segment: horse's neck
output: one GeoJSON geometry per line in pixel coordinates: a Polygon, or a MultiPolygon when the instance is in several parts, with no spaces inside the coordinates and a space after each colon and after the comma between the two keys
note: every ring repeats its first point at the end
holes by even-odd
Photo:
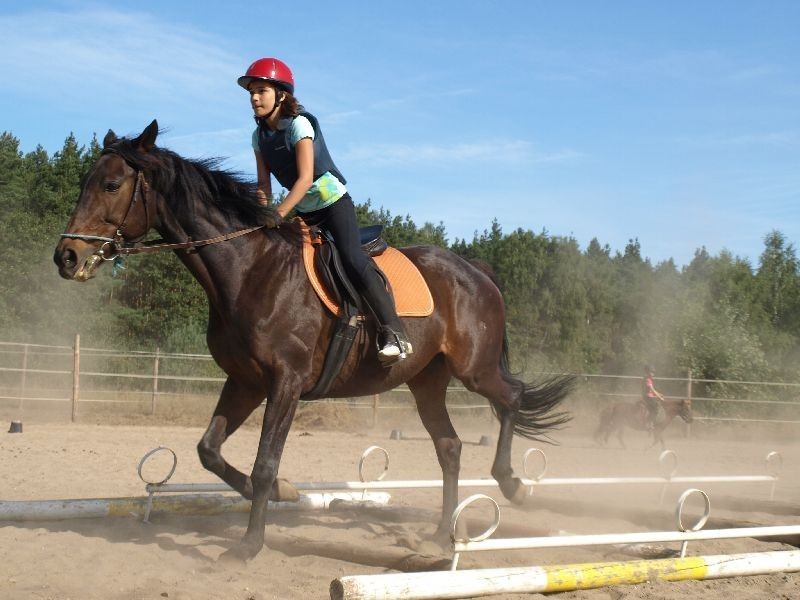
{"type": "MultiPolygon", "coordinates": [[[[240,238],[204,246],[195,250],[178,250],[177,255],[204,289],[213,308],[222,316],[232,314],[250,269],[257,259],[271,260],[272,254],[267,248],[272,242],[262,231],[257,231],[240,238]]],[[[170,209],[163,212],[157,231],[167,240],[175,242],[209,239],[247,227],[239,224],[233,224],[216,211],[199,211],[191,218],[178,219],[170,209]]]]}

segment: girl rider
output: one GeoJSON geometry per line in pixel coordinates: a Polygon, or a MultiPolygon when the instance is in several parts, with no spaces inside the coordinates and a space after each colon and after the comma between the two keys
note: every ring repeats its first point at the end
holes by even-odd
{"type": "Polygon", "coordinates": [[[394,303],[374,262],[361,248],[354,206],[345,186],[346,181],[333,162],[325,143],[318,121],[300,105],[294,95],[294,78],[288,66],[276,58],[262,58],[251,64],[244,76],[238,78],[238,84],[248,91],[257,126],[252,137],[257,169],[259,201],[268,205],[272,195],[270,175],[274,175],[280,184],[289,191],[277,210],[284,219],[294,207],[308,225],[317,226],[333,237],[348,275],[374,313],[379,325],[378,359],[387,366],[403,359],[413,351],[396,311],[394,303]]]}
{"type": "Polygon", "coordinates": [[[646,365],[644,369],[645,374],[642,381],[642,399],[648,411],[648,431],[654,430],[660,406],[660,402],[664,402],[664,396],[654,388],[654,384],[655,368],[651,365],[646,365]]]}

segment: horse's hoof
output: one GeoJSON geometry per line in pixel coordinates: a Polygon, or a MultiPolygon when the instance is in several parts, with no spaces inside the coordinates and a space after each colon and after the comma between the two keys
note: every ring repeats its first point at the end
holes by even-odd
{"type": "Polygon", "coordinates": [[[439,539],[425,540],[421,541],[415,550],[417,554],[428,556],[435,556],[446,555],[450,553],[450,542],[448,537],[446,542],[439,539]]]}
{"type": "Polygon", "coordinates": [[[522,483],[520,479],[516,477],[506,477],[499,479],[497,479],[500,490],[506,499],[515,504],[521,504],[528,494],[528,488],[524,485],[522,483]]]}
{"type": "Polygon", "coordinates": [[[298,490],[287,480],[280,478],[276,478],[271,491],[269,499],[273,501],[297,502],[300,496],[298,490]]]}
{"type": "Polygon", "coordinates": [[[226,566],[239,567],[243,566],[260,552],[261,548],[244,542],[242,542],[222,553],[218,559],[218,562],[226,566]]]}
{"type": "Polygon", "coordinates": [[[532,489],[527,486],[521,483],[513,497],[509,499],[512,503],[520,506],[525,504],[530,501],[532,493],[532,489]]]}
{"type": "Polygon", "coordinates": [[[431,537],[420,542],[416,550],[420,554],[431,555],[435,555],[450,551],[451,547],[451,533],[449,527],[445,527],[439,526],[431,537]]]}

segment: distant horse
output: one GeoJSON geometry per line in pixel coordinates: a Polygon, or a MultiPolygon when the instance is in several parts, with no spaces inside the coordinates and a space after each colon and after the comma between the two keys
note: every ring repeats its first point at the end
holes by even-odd
{"type": "MultiPolygon", "coordinates": [[[[263,548],[267,505],[275,483],[284,446],[300,397],[315,387],[337,319],[320,301],[306,276],[302,256],[302,237],[296,225],[278,220],[276,210],[258,204],[254,185],[216,167],[217,161],[188,160],[155,145],[159,125],[154,121],[135,139],[119,138],[111,131],[104,137],[102,154],[84,179],[76,207],[53,257],[62,277],[80,281],[91,279],[102,261],[155,248],[139,242],[153,228],[165,239],[156,249],[172,249],[207,293],[210,307],[207,340],[212,356],[228,376],[209,426],[197,446],[201,463],[252,502],[248,526],[242,541],[224,554],[247,561],[263,548]],[[250,477],[223,460],[220,446],[267,397],[258,450],[250,477]]],[[[446,389],[452,377],[460,379],[466,388],[487,398],[501,425],[491,472],[505,497],[520,503],[528,490],[513,473],[510,461],[513,434],[539,440],[568,420],[566,413],[554,411],[573,385],[573,377],[550,378],[535,384],[524,384],[509,373],[504,301],[489,269],[441,248],[418,245],[401,250],[419,270],[430,288],[435,308],[430,316],[403,319],[415,353],[392,367],[380,366],[375,347],[376,326],[368,319],[327,395],[334,397],[370,396],[406,383],[413,394],[423,424],[432,439],[443,474],[442,512],[436,535],[446,535],[450,517],[457,504],[461,445],[445,406],[446,389]]]]}
{"type": "MultiPolygon", "coordinates": [[[[645,431],[649,429],[650,419],[648,410],[644,401],[618,403],[601,411],[598,426],[594,434],[594,438],[597,443],[604,445],[608,442],[610,435],[616,432],[620,445],[624,448],[623,431],[624,427],[645,431]]],[[[658,412],[652,432],[653,440],[649,448],[658,443],[664,448],[663,431],[676,416],[680,417],[687,423],[692,423],[691,399],[666,399],[661,404],[662,408],[658,412]]]]}

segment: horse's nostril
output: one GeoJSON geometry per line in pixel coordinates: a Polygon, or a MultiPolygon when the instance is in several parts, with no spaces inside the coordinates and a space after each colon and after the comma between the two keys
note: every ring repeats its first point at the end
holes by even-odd
{"type": "Polygon", "coordinates": [[[77,256],[75,252],[71,249],[66,249],[62,254],[62,262],[63,266],[68,267],[74,267],[77,262],[77,256]]]}

